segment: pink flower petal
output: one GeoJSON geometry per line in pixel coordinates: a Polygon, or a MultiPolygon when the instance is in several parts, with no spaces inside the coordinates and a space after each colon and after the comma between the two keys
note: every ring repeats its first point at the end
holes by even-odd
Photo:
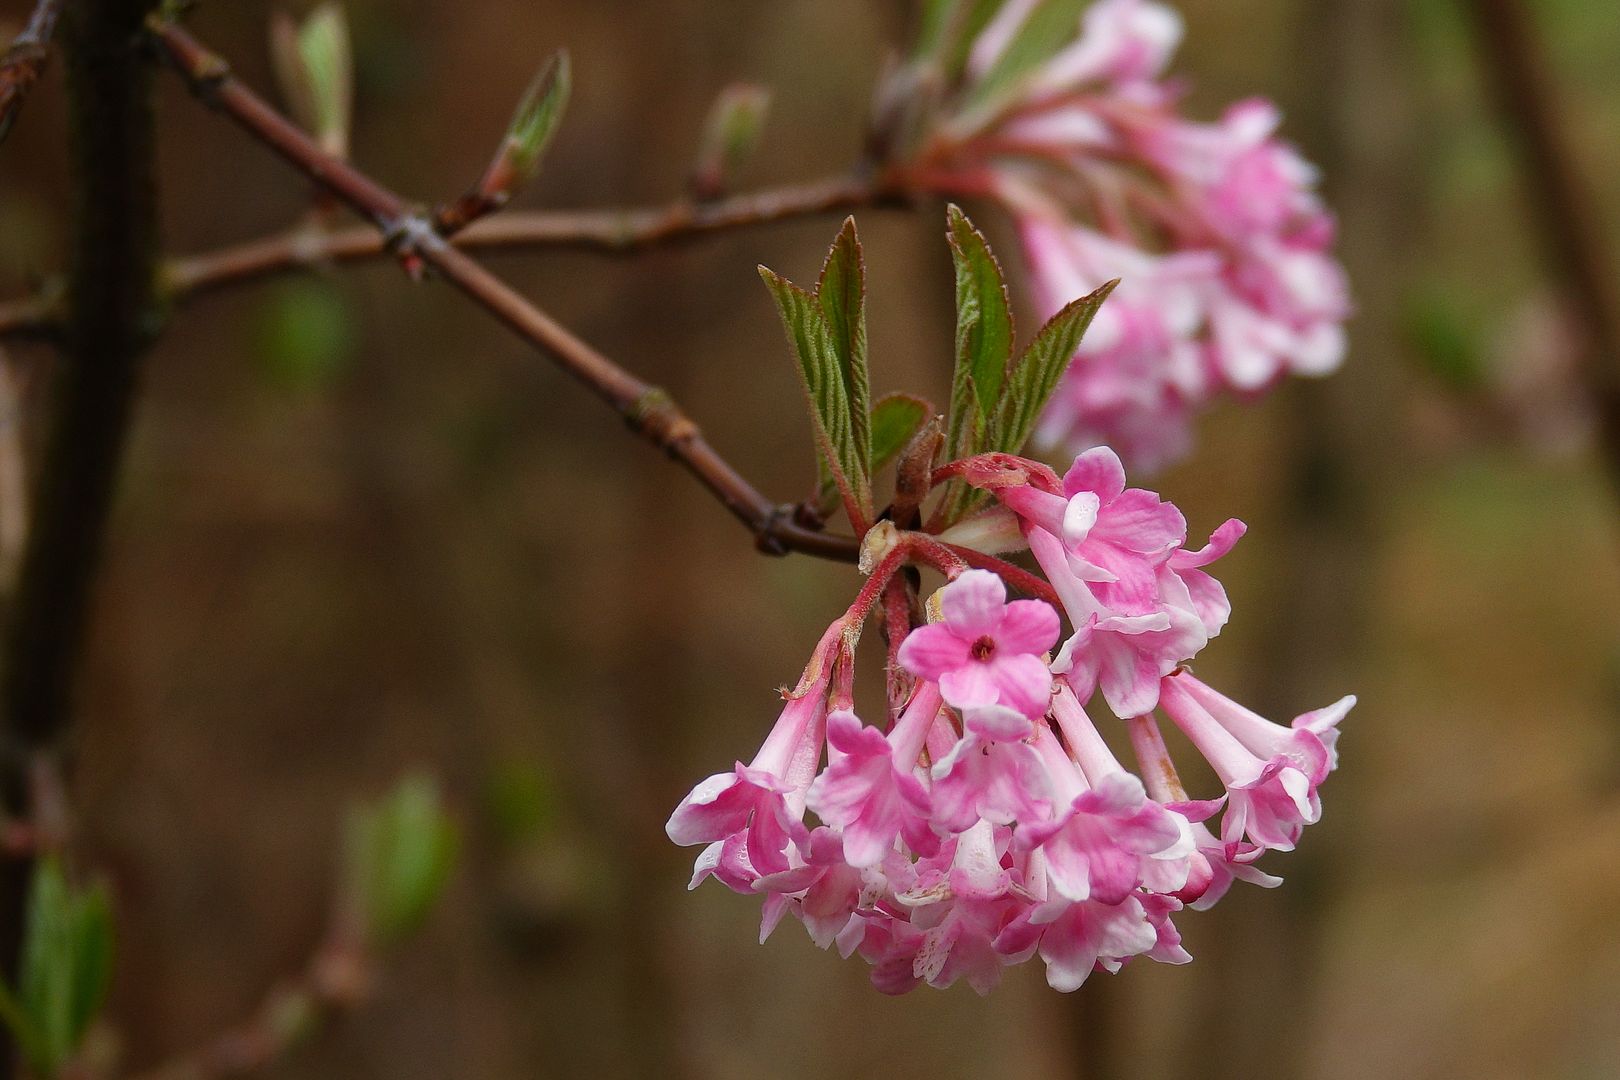
{"type": "Polygon", "coordinates": [[[903,639],[898,655],[899,662],[908,671],[920,678],[937,681],[943,676],[964,666],[971,662],[971,640],[962,638],[948,624],[934,623],[916,627],[903,639]]]}
{"type": "Polygon", "coordinates": [[[993,633],[1001,620],[1006,602],[1006,586],[1000,577],[988,570],[967,570],[939,592],[940,608],[946,625],[959,636],[971,641],[980,636],[993,633]]]}

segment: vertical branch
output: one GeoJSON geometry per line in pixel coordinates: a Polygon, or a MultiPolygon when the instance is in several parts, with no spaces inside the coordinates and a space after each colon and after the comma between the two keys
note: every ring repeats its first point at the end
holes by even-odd
{"type": "Polygon", "coordinates": [[[1584,341],[1583,374],[1598,420],[1606,465],[1615,484],[1620,486],[1620,304],[1605,254],[1600,217],[1564,136],[1558,104],[1546,73],[1550,69],[1532,23],[1519,0],[1470,0],[1464,5],[1477,37],[1481,68],[1503,122],[1514,139],[1539,236],[1549,267],[1565,294],[1584,341]]]}
{"type": "MultiPolygon", "coordinates": [[[[68,726],[71,687],[84,635],[88,602],[130,417],[138,360],[155,330],[154,283],[156,227],[150,73],[138,47],[147,0],[75,0],[63,14],[71,114],[75,229],[69,282],[68,319],[33,514],[5,644],[0,706],[4,742],[0,747],[0,790],[10,813],[26,812],[28,761],[59,746],[68,726]]],[[[28,867],[19,861],[7,864],[0,882],[0,941],[8,966],[14,966],[28,867]]]]}

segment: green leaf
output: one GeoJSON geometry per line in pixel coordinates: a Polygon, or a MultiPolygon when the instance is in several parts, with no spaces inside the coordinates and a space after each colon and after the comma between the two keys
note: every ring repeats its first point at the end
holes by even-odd
{"type": "Polygon", "coordinates": [[[105,890],[99,885],[77,891],[67,881],[58,862],[49,856],[38,863],[32,881],[20,960],[18,992],[0,1003],[0,1014],[13,1029],[30,1064],[41,1074],[54,1074],[74,1055],[104,999],[111,978],[113,941],[110,907],[105,890]]]}
{"type": "Polygon", "coordinates": [[[437,785],[430,776],[417,775],[406,778],[383,800],[351,810],[346,839],[347,879],[350,896],[373,941],[386,946],[419,927],[437,900],[453,866],[457,842],[456,830],[443,810],[437,785]]]}
{"type": "Polygon", "coordinates": [[[917,42],[912,56],[919,60],[933,60],[947,77],[953,77],[961,71],[977,37],[1004,5],[1007,0],[925,0],[920,17],[917,42]]]}
{"type": "Polygon", "coordinates": [[[933,406],[923,398],[901,393],[890,393],[879,399],[872,409],[872,452],[874,473],[886,466],[901,452],[932,415],[933,406]]]}
{"type": "Polygon", "coordinates": [[[838,345],[818,298],[762,266],[758,270],[776,301],[780,316],[794,351],[797,371],[809,405],[816,442],[826,472],[822,475],[836,486],[852,520],[859,526],[869,520],[872,512],[867,457],[856,441],[847,381],[838,345]]]}
{"type": "MultiPolygon", "coordinates": [[[[871,413],[872,455],[872,472],[874,476],[893,461],[933,414],[933,405],[922,398],[902,393],[891,393],[880,398],[874,405],[871,413]]],[[[839,495],[836,485],[829,479],[823,481],[819,496],[819,506],[823,514],[830,514],[838,502],[839,495]]]]}
{"type": "Polygon", "coordinates": [[[1050,58],[1078,35],[1082,14],[1093,0],[1040,0],[1026,16],[998,59],[979,80],[973,91],[973,102],[977,107],[989,103],[1014,87],[1017,81],[1050,58]]]}
{"type": "Polygon", "coordinates": [[[1073,358],[1086,330],[1103,302],[1118,283],[1116,278],[1086,296],[1070,302],[1047,322],[1013,365],[991,431],[987,449],[1015,453],[1020,452],[1034,427],[1035,422],[1073,358]]]}
{"type": "Polygon", "coordinates": [[[830,330],[848,400],[855,451],[866,464],[863,471],[868,478],[873,470],[871,460],[870,397],[867,349],[865,265],[854,218],[849,216],[845,221],[826,258],[817,285],[816,298],[830,330]]]}
{"type": "Polygon", "coordinates": [[[997,407],[1011,358],[1014,330],[1003,274],[985,239],[957,206],[948,207],[948,234],[955,272],[957,321],[956,330],[956,356],[947,433],[947,453],[954,459],[985,450],[989,421],[997,407]]]}

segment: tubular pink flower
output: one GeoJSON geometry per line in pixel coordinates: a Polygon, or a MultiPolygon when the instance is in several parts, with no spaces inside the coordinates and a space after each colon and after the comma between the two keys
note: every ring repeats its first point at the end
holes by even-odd
{"type": "MultiPolygon", "coordinates": [[[[746,835],[742,852],[752,873],[774,873],[788,869],[787,848],[790,840],[802,832],[802,806],[794,807],[815,774],[825,732],[827,675],[824,671],[788,701],[772,731],[749,766],[737,761],[733,770],[712,776],[699,783],[678,806],[666,824],[666,834],[678,845],[713,844],[740,833],[746,835]]],[[[700,855],[700,862],[715,859],[714,870],[728,885],[745,877],[735,849],[729,861],[721,857],[722,848],[700,855]]],[[[694,885],[704,876],[700,870],[694,885]]]]}
{"type": "Polygon", "coordinates": [[[1228,553],[1248,528],[1242,521],[1234,518],[1223,523],[1212,535],[1204,547],[1195,551],[1177,550],[1167,561],[1168,568],[1180,581],[1192,610],[1203,624],[1207,635],[1212,637],[1218,634],[1230,616],[1230,604],[1223,586],[1202,568],[1228,553]]]}
{"type": "Polygon", "coordinates": [[[1047,984],[1064,993],[1079,989],[1095,969],[1116,973],[1125,960],[1157,948],[1160,934],[1137,897],[1127,897],[1122,903],[1111,905],[1093,901],[1075,904],[1059,898],[1025,912],[1007,926],[995,939],[996,950],[1009,958],[1026,958],[1037,950],[1046,965],[1047,984]]]}
{"type": "Polygon", "coordinates": [[[1320,784],[1337,764],[1333,750],[1338,736],[1337,726],[1355,705],[1355,696],[1346,696],[1330,706],[1298,716],[1290,728],[1275,724],[1214,690],[1186,671],[1175,677],[1195,701],[1253,754],[1264,759],[1283,758],[1308,777],[1312,785],[1320,784]]]}
{"type": "Polygon", "coordinates": [[[1184,858],[1191,850],[1190,836],[1169,811],[1148,800],[1140,779],[1122,770],[1109,771],[1090,787],[1078,768],[1073,767],[1051,736],[1037,734],[1036,742],[1061,797],[1066,797],[1064,808],[1053,820],[1019,825],[1012,842],[1019,851],[1040,848],[1045,855],[1047,880],[1058,895],[1075,902],[1094,899],[1105,904],[1120,904],[1141,883],[1145,858],[1183,846],[1177,854],[1184,858]]]}
{"type": "Polygon", "coordinates": [[[1042,819],[1050,813],[1051,785],[1037,753],[1024,741],[1032,731],[1030,720],[1021,713],[998,705],[968,712],[965,721],[966,733],[932,768],[932,800],[935,825],[951,833],[964,833],[980,821],[1001,825],[1042,819]]]}
{"type": "Polygon", "coordinates": [[[1177,509],[1146,489],[1125,489],[1125,472],[1117,455],[1105,446],[1080,454],[1064,477],[1062,498],[1029,485],[998,490],[998,498],[1030,524],[1060,538],[1073,575],[1091,584],[1091,591],[1105,608],[1118,615],[1144,615],[1158,609],[1157,569],[1186,538],[1186,522],[1177,509]]]}
{"type": "Polygon", "coordinates": [[[1201,706],[1179,675],[1165,678],[1160,700],[1166,712],[1206,758],[1227,789],[1228,809],[1222,823],[1222,839],[1230,843],[1246,835],[1253,843],[1274,850],[1293,850],[1305,826],[1316,822],[1320,816],[1320,801],[1309,771],[1316,767],[1280,753],[1268,759],[1257,756],[1201,706]]]}
{"type": "Polygon", "coordinates": [[[1087,583],[1074,576],[1058,538],[1042,529],[1030,529],[1028,536],[1032,552],[1063,602],[1076,629],[1051,665],[1053,671],[1066,676],[1082,699],[1100,688],[1110,708],[1122,718],[1152,711],[1158,700],[1159,680],[1201,649],[1208,639],[1201,620],[1187,608],[1168,604],[1153,613],[1120,616],[1105,609],[1087,583]]]}
{"type": "Polygon", "coordinates": [[[989,571],[969,569],[939,591],[939,602],[944,621],[920,626],[907,635],[899,651],[899,663],[918,677],[938,683],[945,702],[965,710],[1001,704],[1034,718],[1045,711],[1051,676],[1041,656],[1055,644],[1061,629],[1056,611],[1038,599],[1007,602],[1005,582],[989,571]]]}
{"type": "Polygon", "coordinates": [[[938,839],[930,829],[931,804],[928,792],[912,771],[941,704],[938,687],[931,683],[923,683],[887,738],[875,728],[863,725],[853,712],[841,710],[829,715],[827,726],[828,744],[841,755],[810,785],[807,806],[826,824],[841,830],[846,861],[854,867],[870,867],[882,861],[892,849],[896,837],[903,835],[908,845],[916,851],[937,850],[938,839]]]}

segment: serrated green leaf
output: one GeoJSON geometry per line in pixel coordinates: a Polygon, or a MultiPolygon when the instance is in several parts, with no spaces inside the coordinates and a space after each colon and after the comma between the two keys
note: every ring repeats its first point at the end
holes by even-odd
{"type": "Polygon", "coordinates": [[[18,1034],[18,1040],[34,1069],[50,1075],[59,1070],[78,1048],[105,997],[111,974],[112,938],[110,908],[105,891],[99,885],[79,891],[70,886],[55,858],[45,858],[38,863],[30,889],[28,913],[19,965],[19,987],[14,999],[5,1002],[0,1011],[18,1034]]]}
{"type": "Polygon", "coordinates": [[[826,258],[817,285],[816,298],[830,330],[848,400],[855,451],[864,463],[863,472],[868,479],[873,471],[870,423],[870,399],[866,318],[866,292],[864,259],[854,218],[849,216],[845,221],[826,258]]]}
{"type": "Polygon", "coordinates": [[[1014,329],[1003,274],[986,241],[958,207],[948,207],[948,236],[952,253],[956,286],[956,358],[947,431],[947,452],[955,459],[983,450],[989,422],[996,409],[1011,359],[1014,329]]]}
{"type": "Polygon", "coordinates": [[[431,777],[419,775],[406,778],[388,795],[375,804],[359,807],[351,812],[346,839],[347,878],[353,902],[374,942],[384,945],[394,942],[420,925],[437,900],[453,866],[457,842],[455,827],[443,811],[437,785],[431,777]]]}
{"type": "Polygon", "coordinates": [[[990,434],[987,450],[1019,453],[1028,438],[1040,413],[1056,388],[1080,344],[1086,330],[1103,302],[1118,283],[1116,278],[1088,295],[1070,302],[1047,322],[1013,365],[990,434]]]}
{"type": "Polygon", "coordinates": [[[833,333],[818,298],[766,268],[760,267],[760,274],[777,303],[779,314],[794,352],[798,374],[807,399],[817,446],[828,476],[836,486],[850,516],[859,525],[871,520],[871,502],[866,455],[857,446],[850,410],[848,386],[833,333]]]}
{"type": "Polygon", "coordinates": [[[1018,80],[1049,59],[1078,35],[1082,13],[1094,0],[1041,0],[1026,15],[997,60],[978,81],[973,90],[973,105],[978,106],[991,102],[1014,87],[1018,80]]]}

